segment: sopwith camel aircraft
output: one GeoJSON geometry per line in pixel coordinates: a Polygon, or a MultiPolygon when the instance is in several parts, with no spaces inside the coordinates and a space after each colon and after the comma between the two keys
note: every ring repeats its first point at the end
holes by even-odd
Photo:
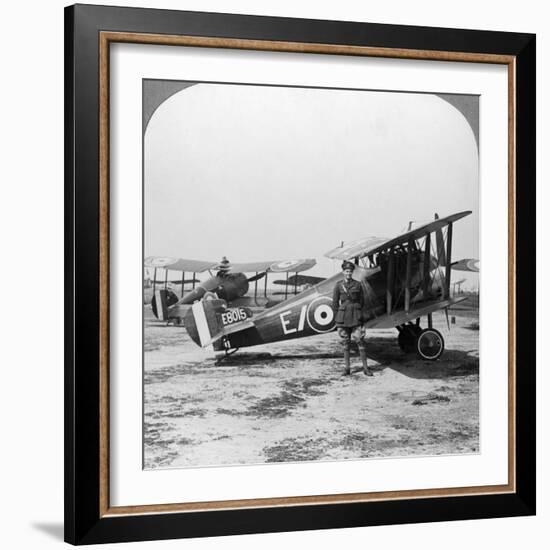
{"type": "MultiPolygon", "coordinates": [[[[451,269],[455,264],[460,270],[478,271],[478,260],[467,259],[452,263],[452,241],[454,223],[472,213],[465,211],[434,220],[392,238],[368,237],[344,244],[327,252],[325,256],[332,259],[352,261],[357,265],[352,277],[363,285],[365,300],[362,318],[367,329],[381,329],[396,328],[398,344],[406,352],[416,352],[422,359],[435,360],[444,352],[444,337],[432,326],[432,313],[443,309],[447,315],[448,309],[466,298],[451,296],[451,269]],[[428,325],[423,328],[420,323],[423,317],[428,325]]],[[[335,315],[332,302],[333,288],[343,275],[338,274],[326,279],[297,275],[315,264],[315,260],[302,260],[293,264],[287,271],[287,281],[293,281],[295,290],[299,284],[310,287],[289,296],[282,301],[262,304],[266,308],[256,313],[237,300],[245,298],[249,282],[267,276],[268,271],[278,271],[275,264],[268,268],[263,264],[242,264],[226,265],[225,274],[222,263],[217,265],[222,271],[172,304],[171,308],[186,305],[185,311],[179,310],[189,336],[198,345],[231,354],[240,348],[327,333],[335,330],[335,315]],[[248,279],[242,272],[249,270],[260,272],[248,279]],[[294,276],[289,279],[288,272],[295,272],[294,276]]],[[[195,271],[204,266],[197,262],[195,271]]]]}

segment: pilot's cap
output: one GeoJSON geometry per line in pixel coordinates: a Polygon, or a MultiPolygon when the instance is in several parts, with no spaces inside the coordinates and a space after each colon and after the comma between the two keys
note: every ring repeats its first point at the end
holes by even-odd
{"type": "Polygon", "coordinates": [[[343,262],[341,267],[343,271],[351,269],[353,271],[355,268],[356,267],[354,263],[351,262],[346,260],[346,261],[343,262]]]}

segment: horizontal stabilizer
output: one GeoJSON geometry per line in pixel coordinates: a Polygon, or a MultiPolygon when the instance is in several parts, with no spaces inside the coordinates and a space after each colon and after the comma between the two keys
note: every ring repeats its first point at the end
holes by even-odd
{"type": "Polygon", "coordinates": [[[221,332],[215,335],[208,341],[203,344],[203,347],[213,344],[224,336],[236,333],[251,328],[255,326],[252,320],[247,320],[233,325],[229,327],[224,327],[221,332]]]}

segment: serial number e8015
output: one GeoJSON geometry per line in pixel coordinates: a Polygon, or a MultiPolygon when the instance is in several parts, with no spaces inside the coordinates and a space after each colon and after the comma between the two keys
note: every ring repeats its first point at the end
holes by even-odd
{"type": "Polygon", "coordinates": [[[241,308],[234,308],[227,311],[221,314],[222,323],[225,325],[229,325],[237,322],[246,320],[248,316],[245,310],[241,308]]]}

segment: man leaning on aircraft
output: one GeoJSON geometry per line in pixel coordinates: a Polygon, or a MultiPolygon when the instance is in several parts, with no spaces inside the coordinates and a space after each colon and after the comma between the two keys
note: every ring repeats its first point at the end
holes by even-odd
{"type": "Polygon", "coordinates": [[[333,306],[337,330],[343,344],[345,366],[344,375],[348,375],[351,373],[350,366],[350,349],[352,340],[357,344],[363,367],[363,373],[368,376],[373,376],[372,370],[368,367],[367,360],[365,342],[365,330],[362,324],[362,314],[364,303],[364,292],[361,283],[352,279],[353,272],[355,268],[354,263],[345,260],[342,264],[342,269],[344,276],[344,280],[338,281],[334,288],[333,295],[333,306]]]}

